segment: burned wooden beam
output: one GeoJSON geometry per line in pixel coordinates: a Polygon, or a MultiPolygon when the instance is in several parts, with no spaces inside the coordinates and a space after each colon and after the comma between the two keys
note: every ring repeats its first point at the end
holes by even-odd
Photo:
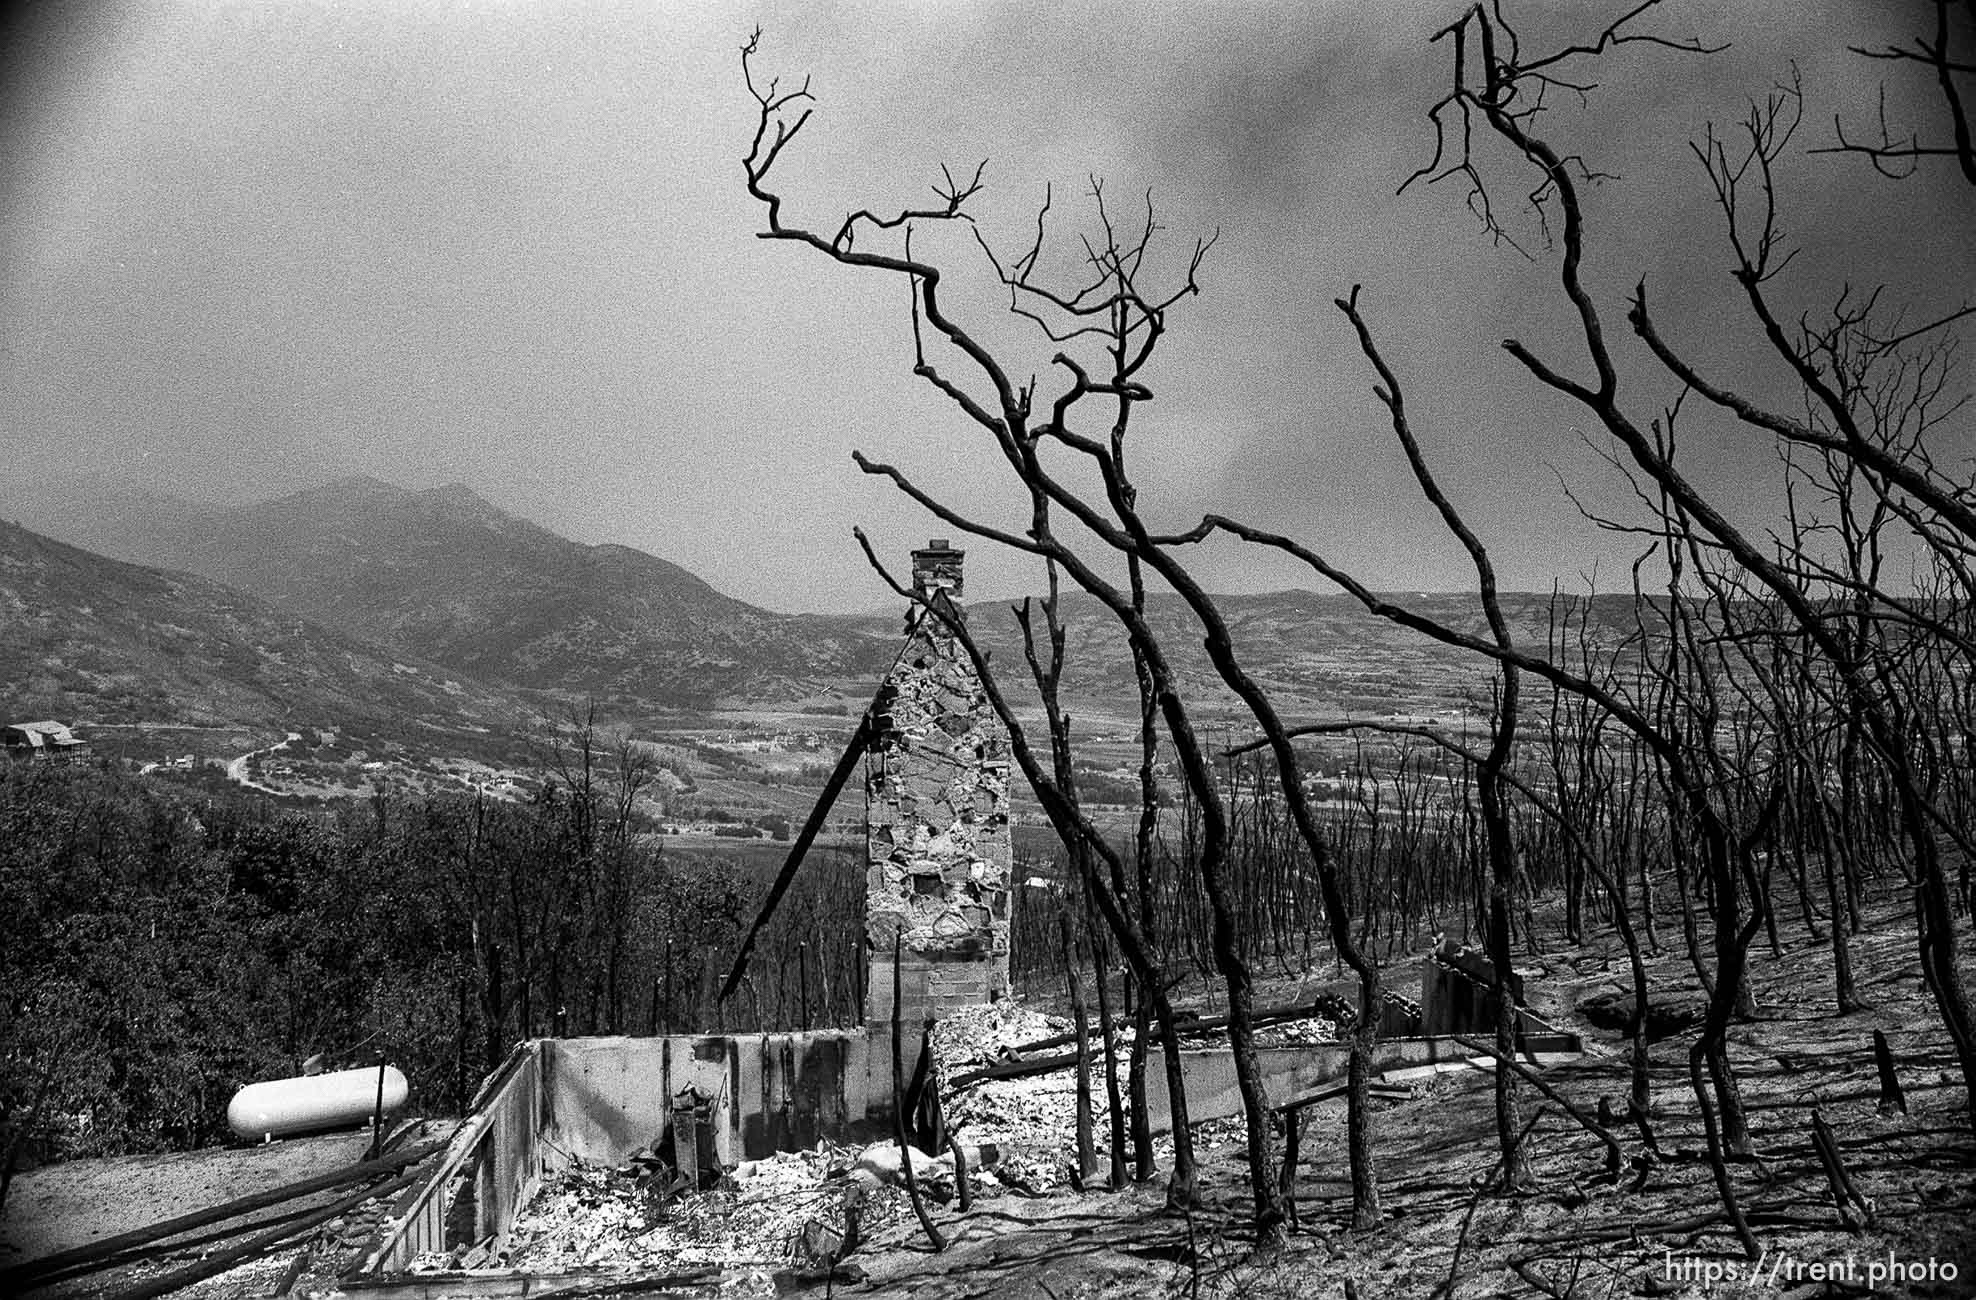
{"type": "Polygon", "coordinates": [[[434,1140],[376,1160],[369,1160],[169,1219],[0,1270],[0,1291],[11,1292],[40,1278],[117,1255],[201,1228],[360,1180],[371,1180],[412,1165],[439,1150],[444,1144],[434,1140]]]}
{"type": "Polygon", "coordinates": [[[743,940],[717,997],[720,1002],[728,999],[742,979],[756,940],[791,885],[809,849],[822,828],[834,803],[864,754],[872,735],[872,713],[868,708],[830,775],[821,794],[795,839],[788,854],[759,911],[743,940]]]}
{"type": "MultiPolygon", "coordinates": [[[[1307,1003],[1290,1003],[1257,1010],[1250,1019],[1256,1027],[1321,1017],[1336,1020],[1335,1012],[1350,1013],[1341,1000],[1328,994],[1307,1003]]],[[[1182,1015],[1175,1018],[1175,1029],[1181,1036],[1192,1036],[1226,1028],[1229,1019],[1224,1013],[1206,1017],[1182,1015]]],[[[1076,1040],[1076,1032],[1071,1031],[1018,1045],[1010,1050],[1018,1055],[1072,1045],[1076,1040]]],[[[1115,1019],[1116,1027],[1123,1028],[1130,1023],[1129,1017],[1123,1015],[1115,1019]]]]}
{"type": "Polygon", "coordinates": [[[891,1044],[893,1095],[892,1113],[894,1134],[900,1156],[903,1179],[910,1203],[933,1250],[937,1253],[945,1250],[946,1242],[923,1202],[913,1165],[912,1148],[908,1140],[903,1101],[905,1090],[901,1014],[900,965],[900,941],[895,935],[893,971],[893,1001],[891,1025],[891,1044]]]}
{"type": "Polygon", "coordinates": [[[344,1278],[338,1288],[348,1293],[388,1295],[393,1300],[493,1300],[498,1297],[533,1300],[637,1294],[698,1294],[719,1285],[727,1275],[718,1267],[710,1265],[676,1271],[615,1278],[568,1274],[533,1274],[512,1270],[483,1270],[467,1274],[437,1275],[388,1274],[376,1277],[344,1278]]]}
{"type": "MultiPolygon", "coordinates": [[[[1348,1087],[1347,1081],[1340,1080],[1275,1105],[1272,1109],[1294,1121],[1304,1110],[1318,1103],[1344,1095],[1348,1087]]],[[[1412,1097],[1413,1090],[1402,1085],[1371,1083],[1366,1089],[1371,1098],[1386,1100],[1405,1100],[1412,1097]]],[[[1286,1157],[1285,1177],[1289,1177],[1290,1165],[1286,1157]]]]}
{"type": "MultiPolygon", "coordinates": [[[[961,1073],[948,1081],[948,1088],[956,1089],[987,1080],[1028,1077],[1061,1069],[1075,1062],[1077,1053],[1073,1051],[1033,1059],[1016,1059],[999,1062],[961,1073]]],[[[1256,1011],[1251,1022],[1259,1027],[1320,1017],[1332,1008],[1332,999],[1321,998],[1313,1002],[1288,1004],[1256,1011]]],[[[1210,1033],[1227,1027],[1226,1014],[1177,1020],[1175,1028],[1180,1035],[1189,1036],[1210,1033]]],[[[1073,1031],[1019,1045],[1010,1050],[1018,1058],[1028,1053],[1075,1045],[1078,1035],[1073,1031]]],[[[1114,1023],[1121,1027],[1130,1022],[1121,1016],[1114,1023]]]]}
{"type": "Polygon", "coordinates": [[[1848,1230],[1856,1233],[1873,1225],[1874,1217],[1870,1206],[1854,1185],[1845,1167],[1833,1130],[1818,1109],[1812,1111],[1813,1144],[1825,1173],[1841,1222],[1848,1230]]]}
{"type": "Polygon", "coordinates": [[[418,1178],[417,1171],[409,1171],[381,1186],[362,1188],[297,1220],[253,1237],[237,1245],[215,1253],[186,1268],[154,1278],[114,1293],[113,1300],[150,1300],[214,1276],[345,1213],[367,1200],[393,1194],[411,1186],[418,1178]]]}

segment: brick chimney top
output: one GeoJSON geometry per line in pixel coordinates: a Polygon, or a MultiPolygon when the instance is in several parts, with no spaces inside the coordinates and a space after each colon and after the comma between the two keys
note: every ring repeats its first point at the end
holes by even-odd
{"type": "Polygon", "coordinates": [[[912,551],[912,573],[914,592],[922,598],[930,597],[935,591],[944,591],[950,599],[959,599],[963,593],[962,567],[965,551],[951,547],[946,538],[930,539],[925,548],[912,551]]]}

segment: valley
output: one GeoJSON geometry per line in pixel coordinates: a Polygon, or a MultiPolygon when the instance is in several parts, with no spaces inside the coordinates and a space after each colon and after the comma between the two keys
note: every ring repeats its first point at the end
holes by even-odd
{"type": "MultiPolygon", "coordinates": [[[[582,546],[500,511],[461,486],[416,491],[356,477],[265,502],[220,507],[131,492],[107,498],[46,491],[0,503],[24,522],[0,526],[0,601],[14,613],[13,634],[0,644],[0,695],[11,717],[57,717],[78,725],[96,751],[175,785],[214,790],[221,781],[300,803],[445,792],[526,799],[581,732],[602,748],[628,744],[653,775],[641,783],[637,809],[650,831],[703,841],[774,836],[804,818],[897,646],[902,611],[788,616],[734,601],[679,567],[621,546],[582,546]]],[[[1292,725],[1355,719],[1480,729],[1488,677],[1473,659],[1368,614],[1347,596],[1294,591],[1219,599],[1247,663],[1292,725]]],[[[1067,643],[1064,694],[1074,718],[1080,774],[1095,805],[1136,801],[1139,711],[1128,650],[1107,613],[1075,593],[1061,603],[1067,643]]],[[[1209,665],[1178,596],[1154,594],[1148,614],[1161,637],[1182,650],[1177,669],[1210,735],[1225,749],[1255,738],[1253,725],[1209,665]]],[[[995,663],[1026,672],[1012,599],[973,600],[971,622],[995,663]]],[[[1406,603],[1454,627],[1479,632],[1482,614],[1471,596],[1422,594],[1406,603]]],[[[1519,639],[1541,644],[1552,634],[1550,596],[1505,596],[1519,639]]],[[[1331,738],[1313,743],[1316,770],[1335,777],[1387,744],[1331,738]]],[[[1590,601],[1592,618],[1623,629],[1634,607],[1630,595],[1590,601]]],[[[1042,725],[1027,680],[1004,679],[1025,718],[1042,725]]],[[[832,833],[854,835],[857,812],[847,800],[832,833]]],[[[1020,820],[1040,828],[1040,811],[1023,789],[1020,820]]]]}

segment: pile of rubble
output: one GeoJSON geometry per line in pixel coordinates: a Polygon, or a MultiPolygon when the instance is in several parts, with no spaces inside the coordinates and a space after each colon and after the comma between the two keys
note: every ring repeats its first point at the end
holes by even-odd
{"type": "Polygon", "coordinates": [[[1020,1048],[1071,1030],[1072,1022],[1066,1017],[1047,1015],[1028,1006],[1020,997],[1009,996],[989,1004],[957,1010],[935,1025],[932,1041],[936,1064],[943,1080],[982,1066],[1016,1058],[1020,1048]]]}
{"type": "MultiPolygon", "coordinates": [[[[864,1241],[907,1223],[912,1217],[896,1144],[884,1141],[860,1148],[824,1143],[810,1149],[747,1162],[720,1173],[709,1188],[681,1193],[664,1180],[645,1177],[637,1161],[618,1168],[580,1164],[548,1178],[516,1218],[504,1250],[488,1264],[540,1274],[590,1270],[618,1273],[673,1271],[703,1266],[738,1272],[832,1269],[864,1241]]],[[[957,1167],[951,1155],[936,1157],[913,1151],[913,1169],[922,1194],[940,1203],[953,1201],[959,1192],[957,1167]]],[[[969,1188],[975,1196],[992,1196],[1006,1191],[980,1147],[968,1146],[969,1188]]],[[[460,1260],[438,1257],[415,1262],[412,1272],[459,1268],[460,1260]]]]}
{"type": "MultiPolygon", "coordinates": [[[[941,1090],[948,1129],[967,1142],[996,1145],[1001,1155],[993,1180],[1016,1192],[1042,1194],[1066,1184],[1075,1143],[1075,1073],[1071,1069],[1022,1078],[984,1080],[954,1092],[950,1081],[970,1071],[1019,1059],[1018,1048],[1071,1031],[1070,1020],[1037,1012],[1015,997],[988,1005],[964,1009],[937,1023],[932,1034],[934,1079],[941,1090]]],[[[1094,1070],[1094,1122],[1103,1129],[1108,1115],[1101,1074],[1094,1070]]]]}
{"type": "Polygon", "coordinates": [[[1317,1044],[1346,1041],[1349,1037],[1349,1028],[1335,1020],[1315,1015],[1303,1019],[1289,1020],[1262,1026],[1255,1031],[1254,1039],[1257,1047],[1311,1046],[1317,1044]]]}
{"type": "MultiPolygon", "coordinates": [[[[960,1012],[935,1026],[932,1041],[937,1079],[941,1086],[948,1128],[968,1140],[1000,1147],[999,1181],[1020,1192],[1044,1193],[1068,1184],[1075,1160],[1077,1079],[1072,1067],[1012,1078],[973,1078],[961,1088],[952,1088],[953,1080],[978,1075],[984,1068],[1063,1055],[1062,1041],[1073,1029],[1068,1018],[1041,1014],[1014,998],[960,1012]]],[[[1289,1046],[1341,1041],[1348,1033],[1349,1007],[1340,1000],[1321,998],[1314,1004],[1268,1009],[1258,1014],[1257,1046],[1289,1046]],[[1336,1007],[1328,1017],[1318,1007],[1336,1007]]],[[[1109,1109],[1099,1029],[1089,1028],[1093,1130],[1100,1164],[1108,1161],[1109,1109]]],[[[1119,1095],[1126,1096],[1130,1033],[1119,1035],[1117,1043],[1119,1095]]],[[[1218,1038],[1225,1032],[1219,1020],[1203,1022],[1202,1031],[1218,1038]]],[[[1156,1143],[1157,1159],[1170,1160],[1170,1141],[1156,1143]]],[[[1152,1078],[1148,1087],[1164,1088],[1164,1079],[1152,1078]]]]}
{"type": "MultiPolygon", "coordinates": [[[[630,1171],[580,1165],[550,1178],[514,1221],[505,1264],[533,1272],[563,1272],[577,1269],[630,1270],[669,1269],[694,1265],[774,1269],[806,1266],[805,1229],[814,1221],[840,1231],[847,1182],[862,1152],[821,1143],[816,1148],[745,1163],[726,1174],[712,1190],[661,1199],[657,1188],[634,1177],[630,1171]]],[[[867,1235],[911,1215],[903,1189],[881,1183],[863,1188],[859,1208],[860,1226],[867,1235]]]]}

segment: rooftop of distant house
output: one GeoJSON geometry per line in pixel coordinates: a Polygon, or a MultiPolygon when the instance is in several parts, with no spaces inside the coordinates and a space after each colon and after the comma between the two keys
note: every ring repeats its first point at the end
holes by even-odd
{"type": "Polygon", "coordinates": [[[10,748],[44,751],[69,750],[85,746],[87,742],[74,734],[70,726],[51,720],[9,723],[0,728],[0,743],[10,748]]]}

